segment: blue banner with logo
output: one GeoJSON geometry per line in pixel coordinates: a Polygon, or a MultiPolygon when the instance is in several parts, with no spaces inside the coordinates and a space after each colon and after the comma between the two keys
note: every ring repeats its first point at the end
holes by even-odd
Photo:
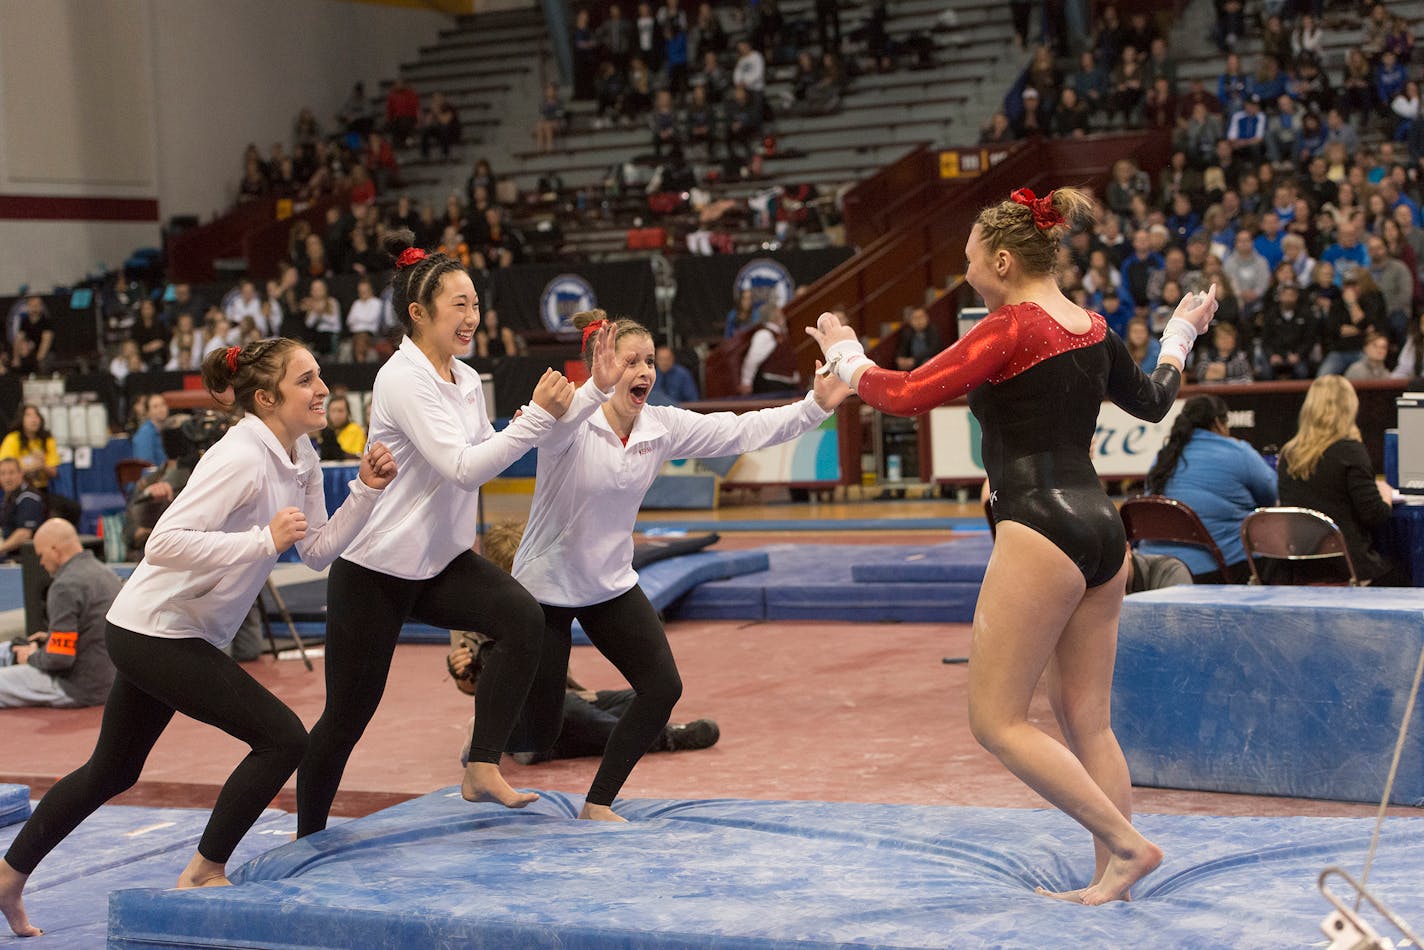
{"type": "Polygon", "coordinates": [[[852,255],[849,248],[829,248],[821,250],[781,251],[752,254],[685,257],[677,260],[674,267],[677,284],[674,312],[681,334],[692,337],[718,337],[722,335],[728,311],[733,309],[743,289],[751,291],[754,304],[759,308],[768,303],[783,306],[799,287],[813,283],[852,255]]]}

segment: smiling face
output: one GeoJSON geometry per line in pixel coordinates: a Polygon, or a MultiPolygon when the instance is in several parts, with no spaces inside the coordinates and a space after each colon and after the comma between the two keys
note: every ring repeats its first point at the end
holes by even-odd
{"type": "Polygon", "coordinates": [[[480,322],[479,300],[471,279],[464,270],[452,270],[442,276],[438,289],[432,297],[429,311],[418,303],[410,304],[410,312],[414,327],[413,339],[424,349],[430,350],[447,361],[468,351],[480,322]]]}
{"type": "Polygon", "coordinates": [[[284,431],[293,438],[319,430],[326,425],[325,401],[330,391],[320,377],[320,369],[314,356],[303,347],[294,347],[288,356],[284,373],[278,385],[276,399],[268,392],[258,392],[257,399],[259,416],[281,437],[284,431]]]}

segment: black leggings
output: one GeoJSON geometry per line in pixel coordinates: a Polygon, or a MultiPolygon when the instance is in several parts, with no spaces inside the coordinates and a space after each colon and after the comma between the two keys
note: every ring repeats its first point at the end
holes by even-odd
{"type": "Polygon", "coordinates": [[[498,764],[537,669],[543,616],[536,601],[512,576],[469,551],[460,554],[434,578],[411,581],[375,571],[338,558],[328,577],[328,612],[325,660],[327,699],[323,714],[315,726],[297,778],[298,836],[305,836],[324,828],[349,756],[379,705],[402,624],[409,618],[440,628],[481,631],[493,641],[477,686],[470,761],[498,764]]]}
{"type": "Polygon", "coordinates": [[[216,727],[250,745],[252,750],[224,784],[198,847],[201,857],[223,864],[300,763],[308,736],[299,718],[223,652],[201,638],[157,638],[107,624],[106,648],[118,672],[105,707],[98,742],[88,762],[56,783],[44,797],[10,847],[5,859],[18,871],[28,875],[53,848],[100,806],[136,783],[147,756],[176,711],[216,727]]]}
{"type": "MultiPolygon", "coordinates": [[[[546,751],[553,747],[561,732],[573,619],[577,618],[593,644],[612,662],[637,694],[610,734],[603,758],[586,798],[589,804],[611,806],[634,766],[659,738],[682,692],[682,683],[660,619],[638,586],[602,604],[576,608],[544,606],[543,651],[512,751],[546,751]]],[[[482,682],[490,675],[487,671],[481,674],[482,682]]]]}

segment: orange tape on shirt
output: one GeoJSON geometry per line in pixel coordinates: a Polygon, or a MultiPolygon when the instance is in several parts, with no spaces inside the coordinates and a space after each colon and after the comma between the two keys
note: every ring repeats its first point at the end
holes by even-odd
{"type": "Polygon", "coordinates": [[[78,636],[77,632],[61,632],[57,631],[51,633],[46,644],[46,652],[50,654],[63,655],[72,657],[76,655],[78,636]]]}

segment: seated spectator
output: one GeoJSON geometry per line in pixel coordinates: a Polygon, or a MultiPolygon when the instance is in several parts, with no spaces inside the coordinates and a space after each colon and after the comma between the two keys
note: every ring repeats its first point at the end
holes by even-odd
{"type": "Polygon", "coordinates": [[[123,389],[123,384],[129,375],[144,372],[146,367],[142,359],[138,344],[132,340],[125,340],[120,345],[119,351],[109,364],[109,371],[119,388],[123,389]]]}
{"type": "Polygon", "coordinates": [[[375,358],[373,343],[381,333],[384,313],[384,302],[374,294],[370,278],[362,278],[357,285],[357,298],[351,303],[346,318],[346,332],[351,336],[351,357],[353,362],[364,363],[375,358]]]}
{"type": "Polygon", "coordinates": [[[755,146],[762,139],[762,110],[760,104],[746,87],[738,85],[733,90],[731,101],[727,105],[726,117],[727,135],[726,139],[730,155],[738,159],[745,166],[750,160],[755,146]]]}
{"type": "Polygon", "coordinates": [[[1179,558],[1163,555],[1144,554],[1128,545],[1128,572],[1125,595],[1133,594],[1175,586],[1189,585],[1194,583],[1189,569],[1179,558]]]}
{"type": "Polygon", "coordinates": [[[44,417],[37,406],[26,403],[21,406],[18,416],[12,421],[11,429],[0,443],[0,459],[16,459],[28,483],[38,490],[46,489],[50,480],[57,475],[60,462],[56,441],[47,428],[44,417]]]}
{"type": "Polygon", "coordinates": [[[1222,262],[1222,269],[1230,280],[1239,302],[1242,316],[1248,319],[1254,318],[1271,283],[1271,263],[1257,251],[1253,237],[1249,231],[1242,229],[1235,234],[1234,249],[1222,262]]]}
{"type": "Polygon", "coordinates": [[[1146,92],[1146,76],[1138,51],[1133,47],[1125,45],[1110,78],[1111,89],[1104,109],[1108,122],[1112,121],[1114,115],[1120,115],[1122,125],[1135,128],[1141,124],[1141,108],[1146,92]]]}
{"type": "Polygon", "coordinates": [[[1151,238],[1147,229],[1138,229],[1132,233],[1132,251],[1124,260],[1121,266],[1121,281],[1119,285],[1121,292],[1134,306],[1147,305],[1149,301],[1148,287],[1153,277],[1165,269],[1165,261],[1161,255],[1153,251],[1151,238]]]}
{"type": "Polygon", "coordinates": [[[1143,124],[1146,129],[1161,130],[1174,129],[1176,125],[1177,98],[1167,78],[1160,76],[1152,80],[1142,101],[1143,124]]]}
{"type": "Polygon", "coordinates": [[[346,397],[333,395],[328,400],[326,408],[327,425],[312,437],[322,461],[336,461],[360,458],[365,449],[366,434],[363,428],[351,420],[349,404],[346,397]]]}
{"type": "Polygon", "coordinates": [[[134,457],[146,459],[156,465],[162,465],[166,460],[159,431],[170,413],[165,397],[160,393],[155,393],[148,396],[146,402],[146,419],[134,433],[131,450],[134,457]]]}
{"type": "Polygon", "coordinates": [[[1090,131],[1090,117],[1088,108],[1078,99],[1077,94],[1072,87],[1064,87],[1059,94],[1059,100],[1050,120],[1050,133],[1056,137],[1082,137],[1090,131]]]}
{"type": "Polygon", "coordinates": [[[896,367],[903,371],[909,371],[922,365],[944,348],[938,332],[931,323],[927,311],[922,307],[914,307],[909,313],[905,323],[899,330],[899,339],[896,355],[896,367]]]}
{"type": "Polygon", "coordinates": [[[442,160],[449,161],[452,146],[458,144],[461,138],[461,125],[458,112],[442,93],[433,93],[429,107],[422,117],[420,143],[422,160],[430,159],[431,148],[433,144],[440,146],[442,160]]]}
{"type": "Polygon", "coordinates": [[[363,82],[357,81],[336,116],[338,122],[346,131],[363,137],[371,132],[374,126],[374,116],[370,101],[367,97],[363,82]]]}
{"type": "Polygon", "coordinates": [[[1391,255],[1383,239],[1372,234],[1365,243],[1369,262],[1367,272],[1383,297],[1386,320],[1386,325],[1380,329],[1398,339],[1402,339],[1409,319],[1412,313],[1416,279],[1409,267],[1391,255]]]}
{"type": "Polygon", "coordinates": [[[398,77],[387,94],[385,115],[387,131],[395,144],[401,147],[408,147],[411,143],[412,135],[418,125],[421,113],[419,95],[403,78],[398,77]]]}
{"type": "Polygon", "coordinates": [[[1344,373],[1345,378],[1351,382],[1388,379],[1391,375],[1386,363],[1389,351],[1389,338],[1382,333],[1371,331],[1366,337],[1361,349],[1361,358],[1350,365],[1344,373]]]}
{"type": "Polygon", "coordinates": [[[549,82],[545,87],[543,97],[539,106],[539,117],[535,125],[535,134],[536,148],[542,155],[553,152],[555,137],[563,132],[566,124],[566,111],[560,95],[557,83],[549,82]]]}
{"type": "Polygon", "coordinates": [[[73,708],[104,704],[115,674],[105,646],[106,615],[123,581],[82,546],[73,525],[58,517],[42,523],[34,533],[34,548],[41,566],[53,579],[45,596],[48,627],[14,643],[0,643],[0,708],[39,706],[73,708]]]}
{"type": "Polygon", "coordinates": [[[1424,377],[1424,311],[1421,311],[1408,325],[1406,336],[1395,367],[1391,374],[1392,378],[1412,380],[1424,377]]]}
{"type": "Polygon", "coordinates": [[[1106,322],[1109,328],[1120,336],[1125,335],[1127,323],[1134,314],[1134,309],[1130,301],[1115,290],[1110,288],[1103,292],[1099,312],[1106,322]]]}
{"type": "Polygon", "coordinates": [[[1245,101],[1243,107],[1232,115],[1227,128],[1226,137],[1232,150],[1245,161],[1256,163],[1263,161],[1266,155],[1265,142],[1266,120],[1261,111],[1261,98],[1253,93],[1245,101]]]}
{"type": "MultiPolygon", "coordinates": [[[[1358,577],[1369,583],[1390,587],[1405,582],[1400,571],[1373,549],[1372,532],[1390,518],[1394,490],[1385,482],[1376,480],[1373,467],[1356,422],[1358,398],[1352,385],[1338,374],[1319,376],[1310,386],[1302,406],[1296,435],[1282,447],[1278,461],[1280,504],[1314,509],[1330,517],[1341,529],[1358,577]]],[[[1312,579],[1296,571],[1295,582],[1312,579]]]]}
{"type": "Polygon", "coordinates": [[[1039,91],[1034,86],[1026,86],[1021,93],[1022,106],[1017,117],[1013,121],[1013,131],[1016,138],[1021,139],[1049,133],[1048,118],[1046,105],[1039,91]]]}
{"type": "Polygon", "coordinates": [[[1244,583],[1250,575],[1240,535],[1241,523],[1255,508],[1275,504],[1277,492],[1276,473],[1248,443],[1230,437],[1227,404],[1218,396],[1198,395],[1188,399],[1173,424],[1167,440],[1153,462],[1146,479],[1147,491],[1183,502],[1197,514],[1221,552],[1227,567],[1225,577],[1207,550],[1191,545],[1143,541],[1138,548],[1145,553],[1177,557],[1189,567],[1195,583],[1244,583]]]}
{"type": "Polygon", "coordinates": [[[1086,50],[1080,54],[1078,69],[1067,77],[1066,88],[1071,88],[1090,114],[1099,112],[1104,109],[1109,89],[1108,79],[1104,71],[1100,68],[1092,51],[1086,50]]]}
{"type": "Polygon", "coordinates": [[[329,355],[336,353],[341,331],[341,315],[338,302],[329,295],[326,281],[318,279],[312,281],[308,295],[303,301],[302,309],[308,334],[318,352],[329,355]]]}
{"type": "Polygon", "coordinates": [[[650,405],[680,405],[684,403],[696,401],[699,397],[698,387],[691,372],[677,361],[674,352],[670,346],[664,344],[657,347],[655,355],[657,374],[647,400],[650,405]]]}
{"type": "Polygon", "coordinates": [[[1198,347],[1191,355],[1192,377],[1195,382],[1235,384],[1250,383],[1254,379],[1250,355],[1241,345],[1240,334],[1236,324],[1218,319],[1215,324],[1210,343],[1198,347]]]}
{"type": "Polygon", "coordinates": [[[0,489],[3,493],[3,500],[0,504],[0,560],[14,561],[18,559],[21,548],[25,542],[30,541],[45,516],[44,502],[40,494],[27,484],[17,457],[0,458],[0,489]]]}
{"type": "Polygon", "coordinates": [[[661,157],[665,150],[681,149],[681,140],[678,116],[674,108],[672,92],[666,90],[661,90],[656,94],[654,108],[649,117],[649,124],[652,135],[652,145],[655,155],[661,157]]]}
{"type": "Polygon", "coordinates": [[[1156,367],[1160,351],[1160,341],[1151,335],[1147,318],[1137,314],[1129,320],[1126,327],[1126,334],[1123,338],[1132,359],[1144,373],[1151,374],[1156,367]]]}
{"type": "Polygon", "coordinates": [[[1262,380],[1283,379],[1306,379],[1314,376],[1311,355],[1318,344],[1320,332],[1320,316],[1313,304],[1294,283],[1281,283],[1264,308],[1256,367],[1257,377],[1262,380]]]}
{"type": "Polygon", "coordinates": [[[684,131],[688,144],[704,148],[709,162],[717,159],[718,126],[715,108],[709,100],[706,87],[701,84],[692,88],[689,101],[683,117],[684,131]]]}
{"type": "Polygon", "coordinates": [[[1326,354],[1317,372],[1317,376],[1340,374],[1361,357],[1364,340],[1371,332],[1387,333],[1388,327],[1383,296],[1375,287],[1372,279],[1364,268],[1355,268],[1344,280],[1340,289],[1338,304],[1331,307],[1327,313],[1322,330],[1322,341],[1326,354]]]}
{"type": "Polygon", "coordinates": [[[998,144],[1011,142],[1017,140],[1017,134],[1013,128],[1006,114],[1002,112],[995,112],[980,130],[979,144],[998,144]]]}

